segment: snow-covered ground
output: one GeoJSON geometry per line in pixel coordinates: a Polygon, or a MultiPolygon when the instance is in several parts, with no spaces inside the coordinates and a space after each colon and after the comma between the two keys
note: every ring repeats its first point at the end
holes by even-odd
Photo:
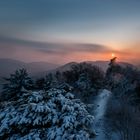
{"type": "Polygon", "coordinates": [[[106,110],[107,104],[108,101],[111,95],[111,92],[108,90],[104,89],[96,98],[96,100],[95,104],[96,108],[94,112],[95,119],[93,128],[94,128],[97,134],[97,137],[96,135],[95,140],[105,140],[104,125],[103,127],[104,123],[104,115],[106,110]]]}

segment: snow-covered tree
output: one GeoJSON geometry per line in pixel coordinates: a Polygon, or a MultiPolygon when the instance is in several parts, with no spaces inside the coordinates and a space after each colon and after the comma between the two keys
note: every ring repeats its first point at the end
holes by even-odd
{"type": "Polygon", "coordinates": [[[45,82],[45,78],[40,78],[36,80],[35,83],[35,89],[38,90],[43,90],[44,88],[45,82]]]}
{"type": "Polygon", "coordinates": [[[90,115],[86,109],[86,105],[84,104],[79,100],[74,98],[73,94],[69,93],[62,89],[56,89],[52,88],[46,92],[42,91],[27,92],[22,94],[21,98],[20,98],[16,101],[12,102],[8,102],[4,104],[0,111],[0,138],[2,139],[15,140],[34,140],[32,139],[39,140],[87,140],[95,134],[94,132],[95,131],[90,129],[94,121],[94,117],[90,115]]]}
{"type": "Polygon", "coordinates": [[[44,89],[47,90],[51,88],[52,86],[53,88],[54,80],[53,76],[50,72],[49,74],[47,74],[45,78],[44,89]]]}
{"type": "Polygon", "coordinates": [[[91,65],[92,64],[84,63],[78,63],[80,64],[72,65],[72,66],[70,70],[64,72],[63,75],[68,83],[72,83],[72,84],[78,81],[81,76],[81,75],[85,75],[88,80],[90,81],[93,86],[97,88],[101,88],[103,86],[104,80],[104,73],[99,67],[91,65]]]}
{"type": "Polygon", "coordinates": [[[42,77],[38,79],[36,79],[34,87],[34,89],[39,90],[45,90],[46,91],[50,89],[51,88],[55,87],[56,83],[55,79],[55,75],[51,74],[53,73],[48,73],[48,75],[47,73],[45,77],[42,77]]]}
{"type": "Polygon", "coordinates": [[[95,88],[94,87],[93,85],[92,87],[92,83],[90,79],[87,74],[81,74],[79,77],[78,81],[76,83],[76,89],[79,90],[79,91],[81,95],[81,97],[83,101],[87,101],[89,98],[90,97],[92,96],[90,95],[96,95],[97,92],[95,88]]]}
{"type": "Polygon", "coordinates": [[[106,77],[109,82],[112,83],[114,82],[114,76],[119,73],[120,74],[122,74],[123,70],[123,69],[116,61],[117,57],[114,57],[114,58],[110,60],[109,66],[106,72],[106,77]]]}
{"type": "Polygon", "coordinates": [[[84,102],[88,100],[92,95],[96,95],[101,88],[104,88],[105,78],[104,72],[98,67],[96,66],[94,66],[88,63],[80,63],[78,64],[72,65],[70,70],[64,71],[62,75],[63,75],[64,79],[64,81],[73,87],[73,92],[78,94],[75,96],[81,98],[84,102]]]}
{"type": "Polygon", "coordinates": [[[87,75],[83,73],[83,74],[80,75],[78,81],[76,83],[79,89],[80,88],[82,90],[86,90],[90,88],[91,88],[91,84],[92,84],[90,80],[87,75]]]}
{"type": "Polygon", "coordinates": [[[116,139],[131,140],[139,140],[140,136],[139,132],[140,124],[140,120],[138,116],[140,115],[140,107],[139,105],[140,101],[137,95],[137,89],[140,82],[140,72],[133,66],[122,66],[116,63],[115,58],[111,62],[106,74],[109,85],[111,88],[113,94],[112,95],[108,102],[106,114],[106,129],[107,133],[113,131],[113,133],[115,132],[119,138],[116,139]]]}
{"type": "Polygon", "coordinates": [[[11,100],[16,98],[20,96],[21,96],[22,92],[26,92],[24,91],[29,90],[33,88],[33,82],[29,76],[28,75],[27,71],[24,69],[18,69],[20,70],[16,70],[14,74],[11,74],[9,78],[4,78],[5,82],[3,85],[3,94],[4,94],[6,95],[2,95],[6,98],[6,100],[10,99],[11,100]]]}

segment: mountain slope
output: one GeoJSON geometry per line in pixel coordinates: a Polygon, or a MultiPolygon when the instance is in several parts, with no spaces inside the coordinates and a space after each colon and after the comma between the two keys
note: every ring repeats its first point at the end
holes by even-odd
{"type": "MultiPolygon", "coordinates": [[[[0,77],[3,77],[7,76],[15,71],[16,69],[23,68],[27,69],[28,73],[32,75],[30,76],[39,77],[43,76],[47,73],[52,72],[52,73],[58,71],[62,72],[65,71],[70,70],[72,65],[78,64],[78,62],[71,62],[64,65],[60,66],[59,65],[46,62],[40,62],[24,63],[25,62],[9,59],[0,59],[0,77]]],[[[102,70],[106,71],[108,67],[109,61],[84,61],[84,62],[100,67],[102,70]]],[[[117,62],[122,66],[127,66],[134,67],[134,66],[128,63],[122,62],[117,62]]],[[[1,78],[0,79],[1,81],[1,78]]]]}
{"type": "Polygon", "coordinates": [[[25,63],[20,61],[9,59],[0,59],[0,77],[3,77],[8,75],[16,70],[16,69],[23,68],[25,67],[25,63]]]}
{"type": "Polygon", "coordinates": [[[30,73],[34,75],[40,72],[44,71],[48,71],[54,69],[56,69],[59,65],[54,64],[46,62],[34,62],[30,63],[27,63],[25,67],[28,71],[30,73]]]}
{"type": "Polygon", "coordinates": [[[7,76],[12,73],[16,70],[22,68],[28,69],[26,70],[30,73],[28,74],[35,75],[35,74],[43,71],[47,71],[52,69],[56,69],[58,66],[59,65],[49,63],[47,62],[40,62],[24,63],[25,62],[9,59],[0,59],[0,77],[4,77],[7,76]]]}
{"type": "MultiPolygon", "coordinates": [[[[99,67],[104,71],[106,71],[109,65],[109,61],[84,61],[80,63],[88,63],[92,65],[98,66],[99,67]]],[[[79,64],[78,62],[72,62],[68,63],[59,67],[58,68],[51,71],[49,72],[54,72],[59,71],[64,72],[62,71],[70,70],[72,65],[79,64]]],[[[130,67],[134,67],[134,65],[124,62],[119,62],[117,63],[123,67],[130,66],[130,67]]]]}

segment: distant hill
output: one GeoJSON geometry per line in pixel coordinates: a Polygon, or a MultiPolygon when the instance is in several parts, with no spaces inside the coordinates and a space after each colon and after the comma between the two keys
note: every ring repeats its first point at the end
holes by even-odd
{"type": "Polygon", "coordinates": [[[59,71],[63,72],[71,69],[71,66],[74,65],[79,64],[76,62],[72,62],[68,63],[59,67],[53,70],[55,71],[59,71]]]}
{"type": "Polygon", "coordinates": [[[25,67],[31,75],[34,75],[45,70],[46,71],[52,70],[53,69],[57,69],[55,68],[59,67],[59,65],[46,62],[33,62],[31,63],[27,63],[25,66],[25,67]]]}
{"type": "Polygon", "coordinates": [[[108,67],[109,61],[85,61],[85,62],[99,67],[104,71],[106,71],[108,67]]]}
{"type": "MultiPolygon", "coordinates": [[[[45,75],[47,74],[45,73],[49,73],[51,72],[53,73],[57,71],[63,72],[64,71],[70,70],[72,65],[78,64],[78,62],[71,62],[64,65],[60,66],[59,65],[46,62],[40,62],[24,63],[25,62],[9,59],[0,59],[0,81],[2,80],[1,77],[5,77],[14,72],[16,69],[23,68],[27,69],[28,72],[31,76],[36,77],[41,77],[45,75]]],[[[99,67],[103,70],[106,71],[108,67],[109,61],[83,61],[85,62],[99,67]]],[[[122,66],[127,66],[134,67],[133,65],[128,63],[122,62],[117,62],[122,66]]]]}
{"type": "Polygon", "coordinates": [[[56,69],[59,65],[46,62],[40,62],[24,63],[25,62],[9,59],[0,59],[0,77],[4,77],[7,76],[12,73],[16,70],[22,68],[28,69],[26,70],[30,73],[28,74],[35,75],[37,73],[44,71],[48,71],[52,69],[56,69]]]}
{"type": "Polygon", "coordinates": [[[137,67],[140,71],[140,65],[137,65],[137,67]]]}
{"type": "MultiPolygon", "coordinates": [[[[88,63],[92,65],[98,66],[99,67],[105,71],[106,71],[106,70],[108,67],[109,61],[84,61],[80,63],[88,63]]],[[[62,71],[70,70],[72,65],[78,64],[78,62],[72,62],[68,63],[59,67],[54,70],[55,71],[59,71],[64,72],[62,71]]]]}
{"type": "Polygon", "coordinates": [[[8,75],[13,72],[17,69],[25,67],[25,63],[20,61],[9,59],[0,59],[0,77],[3,77],[8,75]]]}
{"type": "MultiPolygon", "coordinates": [[[[88,63],[92,65],[98,66],[99,67],[104,71],[106,71],[109,65],[109,61],[84,61],[80,63],[88,63]]],[[[52,72],[61,71],[62,72],[68,70],[70,70],[72,65],[78,64],[78,62],[72,62],[68,63],[57,68],[51,71],[52,72]]],[[[118,62],[118,65],[119,63],[122,67],[131,66],[129,67],[134,67],[134,65],[124,62],[118,62]]]]}

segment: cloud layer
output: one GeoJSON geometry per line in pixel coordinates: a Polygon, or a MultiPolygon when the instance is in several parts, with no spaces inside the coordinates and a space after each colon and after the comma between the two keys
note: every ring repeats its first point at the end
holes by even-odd
{"type": "Polygon", "coordinates": [[[130,46],[130,49],[119,51],[121,50],[113,50],[106,46],[98,44],[78,43],[63,43],[41,42],[25,40],[16,39],[8,37],[2,37],[1,35],[0,40],[0,58],[8,58],[20,60],[27,62],[40,61],[46,61],[59,64],[66,63],[72,61],[82,61],[89,60],[93,61],[98,60],[109,60],[111,57],[111,53],[114,53],[119,57],[120,61],[129,61],[134,62],[139,61],[139,57],[140,51],[138,50],[133,50],[133,52],[130,46]]]}
{"type": "Polygon", "coordinates": [[[79,56],[78,61],[83,60],[82,57],[87,58],[87,60],[89,56],[87,55],[91,54],[94,55],[99,53],[101,54],[105,54],[105,53],[110,51],[107,47],[102,45],[96,44],[69,43],[58,43],[40,42],[32,41],[15,39],[1,36],[0,39],[0,56],[1,58],[5,57],[6,58],[11,58],[18,59],[24,61],[45,61],[50,60],[54,62],[59,59],[60,62],[56,62],[59,63],[64,62],[72,60],[74,61],[73,57],[74,59],[75,57],[75,61],[77,61],[77,56],[78,58],[79,56]]]}

